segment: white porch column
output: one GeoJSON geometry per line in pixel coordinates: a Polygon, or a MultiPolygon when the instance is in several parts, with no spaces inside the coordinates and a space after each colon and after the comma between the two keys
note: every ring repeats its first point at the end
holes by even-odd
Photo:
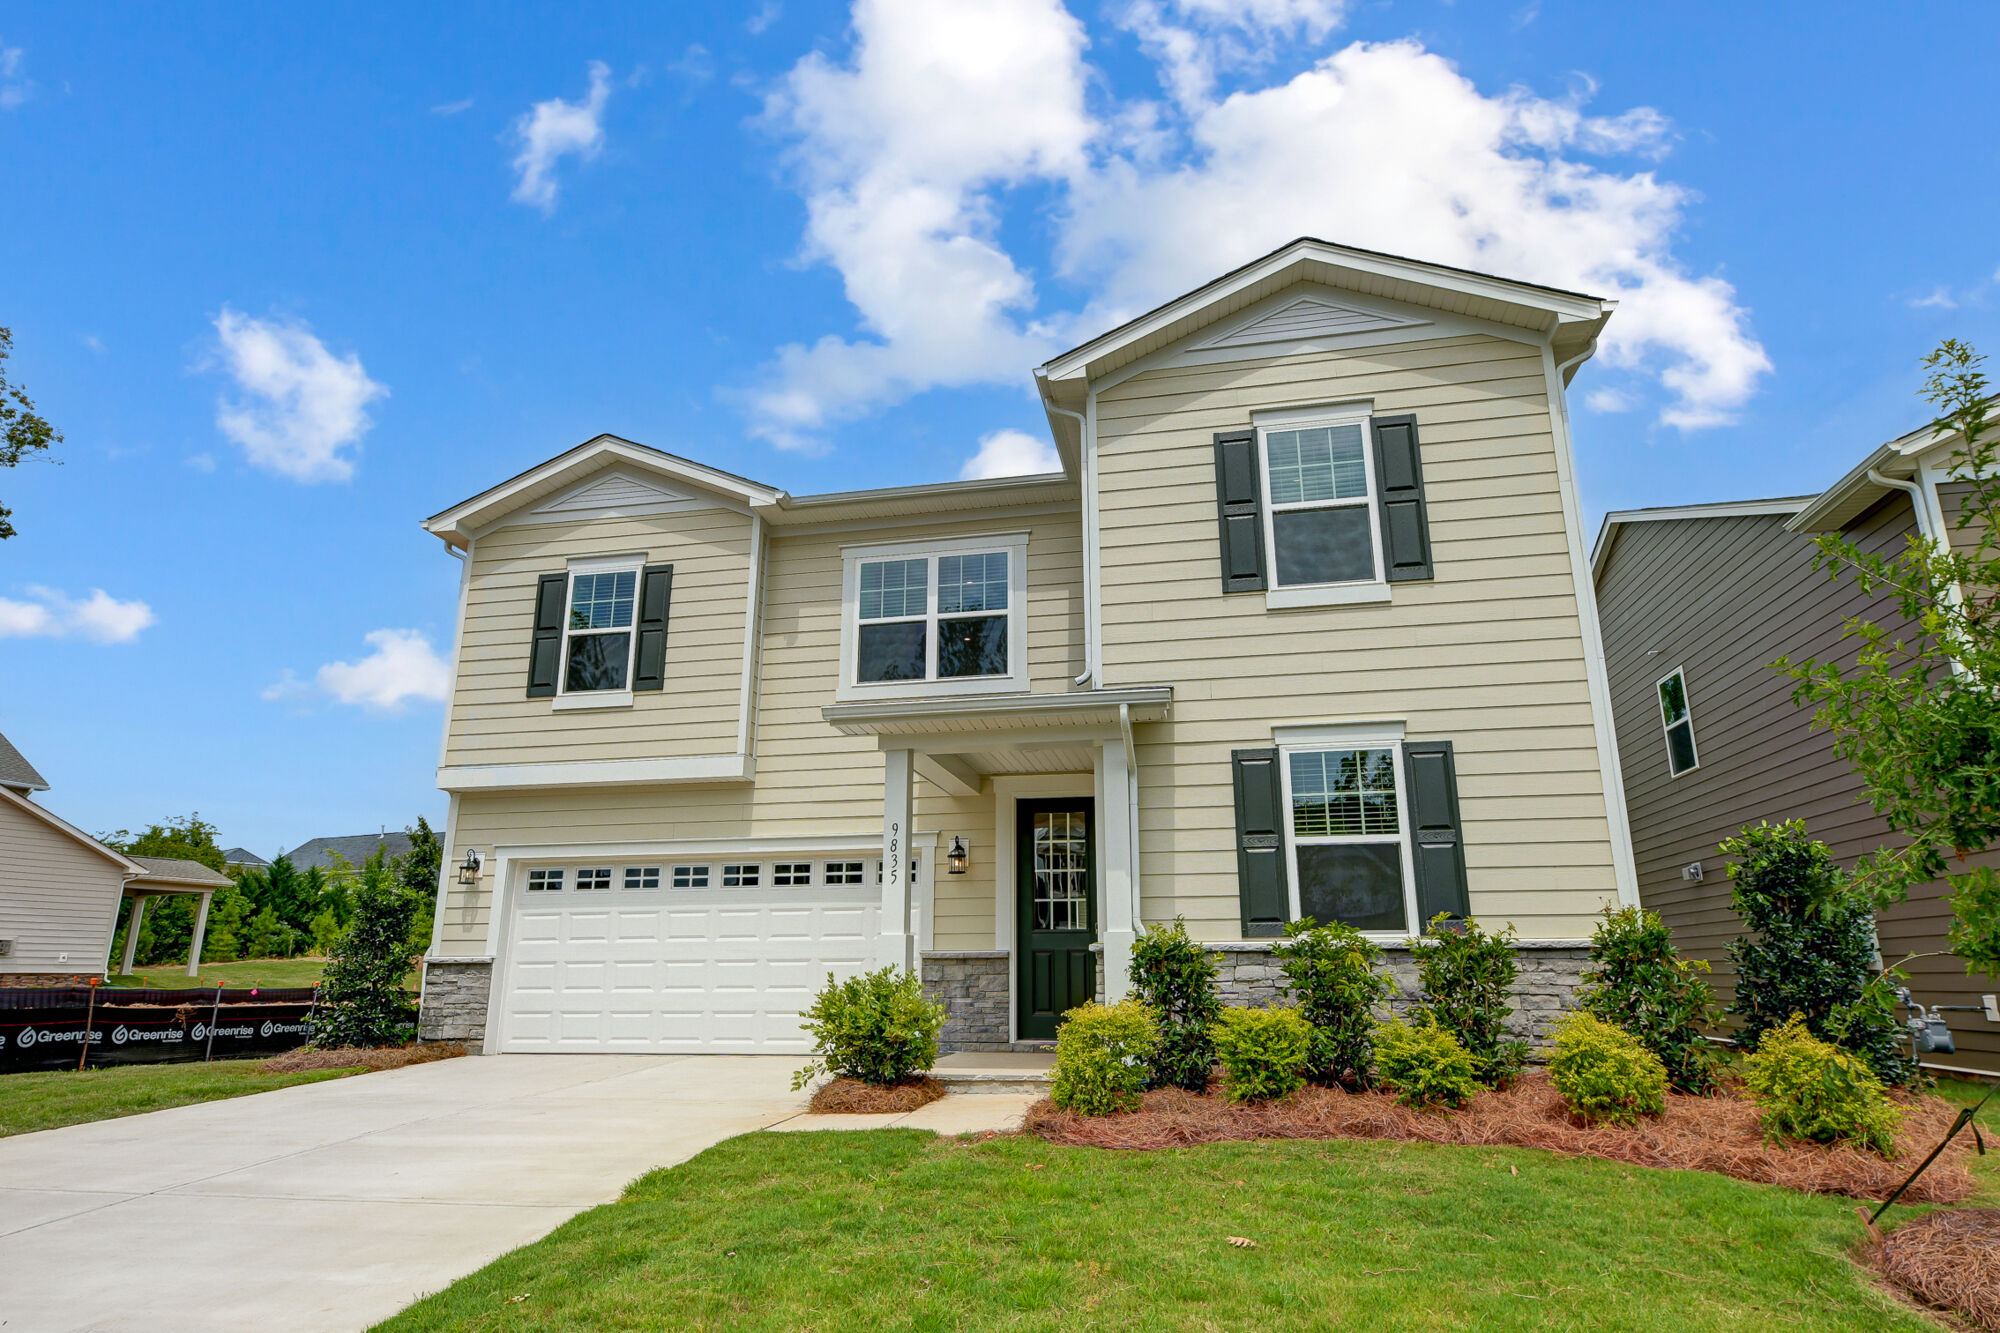
{"type": "Polygon", "coordinates": [[[119,971],[121,975],[130,975],[134,970],[137,942],[142,924],[147,895],[135,893],[127,927],[127,934],[119,971]]]}
{"type": "Polygon", "coordinates": [[[1123,738],[1105,741],[1099,750],[1098,797],[1098,856],[1100,896],[1100,913],[1106,1004],[1116,1004],[1129,994],[1129,972],[1136,933],[1137,912],[1134,897],[1133,837],[1130,800],[1130,761],[1123,738]]]}
{"type": "Polygon", "coordinates": [[[201,894],[194,926],[186,975],[190,977],[197,977],[204,939],[206,922],[213,894],[210,892],[201,894]]]}
{"type": "Polygon", "coordinates": [[[885,752],[882,900],[879,927],[879,958],[882,964],[905,970],[915,966],[910,928],[910,889],[909,856],[913,815],[913,755],[909,749],[892,749],[885,752]]]}

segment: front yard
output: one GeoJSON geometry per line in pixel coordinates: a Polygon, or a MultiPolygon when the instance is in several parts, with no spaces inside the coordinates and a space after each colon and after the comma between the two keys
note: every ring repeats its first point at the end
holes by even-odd
{"type": "Polygon", "coordinates": [[[1850,1199],[1816,1197],[1695,1172],[1656,1171],[1535,1151],[1352,1141],[1231,1143],[1145,1153],[1057,1147],[1026,1136],[963,1142],[895,1129],[863,1133],[756,1134],[725,1142],[679,1167],[646,1175],[619,1202],[589,1212],[388,1321],[385,1330],[985,1328],[1319,1328],[1918,1329],[1932,1327],[1879,1292],[1846,1257],[1860,1236],[1850,1199]]]}
{"type": "Polygon", "coordinates": [[[348,1069],[279,1073],[260,1073],[263,1058],[202,1063],[134,1065],[82,1071],[48,1071],[11,1074],[0,1080],[0,1137],[266,1091],[295,1084],[313,1082],[359,1071],[348,1069]]]}
{"type": "Polygon", "coordinates": [[[232,988],[278,988],[311,987],[319,983],[326,964],[325,958],[297,957],[203,964],[197,977],[188,978],[184,964],[165,964],[140,968],[127,976],[111,975],[104,979],[109,986],[167,989],[211,988],[220,985],[232,988]]]}

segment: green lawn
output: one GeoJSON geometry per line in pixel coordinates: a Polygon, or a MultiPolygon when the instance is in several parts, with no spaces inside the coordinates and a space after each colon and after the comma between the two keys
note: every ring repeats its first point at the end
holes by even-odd
{"type": "Polygon", "coordinates": [[[258,1073],[259,1059],[180,1064],[134,1065],[82,1071],[53,1071],[12,1074],[0,1079],[0,1137],[253,1093],[350,1074],[355,1070],[326,1070],[284,1074],[258,1073]]]}
{"type": "Polygon", "coordinates": [[[917,1131],[747,1135],[637,1182],[620,1202],[589,1211],[381,1325],[386,1330],[894,1329],[1359,1328],[1408,1329],[1933,1329],[1874,1290],[1845,1256],[1861,1235],[1850,1200],[1812,1197],[1701,1173],[1656,1171],[1535,1152],[1356,1141],[1235,1143],[1142,1154],[1056,1147],[1027,1136],[961,1143],[917,1131]]]}
{"type": "Polygon", "coordinates": [[[139,968],[129,976],[111,975],[105,980],[112,986],[169,989],[212,988],[220,984],[229,987],[310,987],[318,984],[326,962],[323,958],[299,957],[204,964],[196,978],[187,977],[184,964],[165,964],[139,968]]]}

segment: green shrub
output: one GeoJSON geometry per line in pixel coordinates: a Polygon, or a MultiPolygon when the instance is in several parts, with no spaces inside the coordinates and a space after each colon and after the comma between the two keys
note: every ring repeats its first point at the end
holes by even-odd
{"type": "Polygon", "coordinates": [[[1823,1143],[1850,1141],[1886,1156],[1894,1155],[1893,1137],[1902,1115],[1885,1097],[1882,1083],[1862,1059],[1812,1035],[1803,1015],[1794,1015],[1784,1023],[1767,1031],[1756,1049],[1745,1061],[1745,1083],[1760,1109],[1765,1133],[1772,1138],[1791,1138],[1823,1143]]]}
{"type": "Polygon", "coordinates": [[[943,1007],[924,998],[917,974],[890,966],[840,982],[830,975],[800,1024],[815,1040],[816,1059],[794,1075],[793,1087],[800,1090],[823,1072],[876,1085],[892,1084],[929,1070],[938,1056],[937,1039],[947,1014],[943,1007]]]}
{"type": "Polygon", "coordinates": [[[1313,1026],[1293,1007],[1227,1009],[1212,1030],[1216,1053],[1224,1071],[1225,1094],[1233,1102],[1269,1101],[1289,1096],[1304,1083],[1304,1069],[1312,1053],[1313,1026]]]}
{"type": "Polygon", "coordinates": [[[1397,1094],[1402,1104],[1419,1107],[1442,1106],[1457,1108],[1480,1092],[1481,1065],[1454,1034],[1427,1016],[1412,1025],[1396,1018],[1376,1026],[1373,1037],[1378,1083],[1397,1094]]]}
{"type": "Polygon", "coordinates": [[[334,945],[323,973],[310,1044],[316,1048],[369,1047],[406,1043],[415,1036],[415,1024],[404,982],[412,962],[407,936],[418,905],[394,880],[377,855],[364,867],[353,895],[354,908],[347,928],[334,945]]]}
{"type": "Polygon", "coordinates": [[[1701,1036],[1701,1029],[1715,1025],[1720,1013],[1705,977],[1710,964],[1682,957],[1673,945],[1669,929],[1656,913],[1637,907],[1607,908],[1591,939],[1592,966],[1584,970],[1577,999],[1584,1010],[1629,1034],[1660,1060],[1674,1089],[1703,1096],[1716,1087],[1718,1060],[1713,1047],[1701,1036]]]}
{"type": "Polygon", "coordinates": [[[1474,918],[1455,921],[1442,913],[1432,919],[1424,939],[1413,942],[1413,955],[1424,997],[1411,1007],[1413,1020],[1429,1019],[1455,1035],[1477,1063],[1481,1080],[1491,1086],[1503,1086],[1518,1075],[1527,1058],[1528,1043],[1506,1037],[1505,1020],[1513,1010],[1507,999],[1518,973],[1513,926],[1495,934],[1482,931],[1474,918]]]}
{"type": "Polygon", "coordinates": [[[1552,1082],[1570,1109],[1587,1120],[1631,1124],[1642,1114],[1662,1113],[1668,1077],[1663,1061],[1628,1032],[1584,1010],[1567,1015],[1556,1027],[1553,1052],[1549,1064],[1552,1082]]]}
{"type": "Polygon", "coordinates": [[[1213,957],[1187,935],[1183,919],[1177,917],[1172,924],[1154,923],[1134,943],[1129,975],[1133,995],[1154,1013],[1160,1040],[1148,1066],[1150,1087],[1176,1086],[1198,1092],[1206,1088],[1216,1059],[1211,1030],[1223,1011],[1216,989],[1216,970],[1213,957]]]}
{"type": "Polygon", "coordinates": [[[1137,1109],[1148,1077],[1149,1064],[1159,1044],[1159,1032],[1152,1012],[1142,1003],[1130,999],[1109,1007],[1093,1003],[1070,1010],[1058,1027],[1051,1099],[1057,1107],[1091,1117],[1137,1109]]]}
{"type": "Polygon", "coordinates": [[[1318,926],[1310,917],[1286,925],[1287,939],[1271,950],[1284,972],[1292,995],[1313,1030],[1312,1046],[1305,1072],[1309,1081],[1324,1086],[1340,1085],[1354,1091],[1367,1088],[1372,1081],[1374,1012],[1395,990],[1394,980],[1380,968],[1382,952],[1357,929],[1341,922],[1318,926]]]}
{"type": "Polygon", "coordinates": [[[1883,1083],[1909,1083],[1919,1075],[1914,1061],[1899,1049],[1891,986],[1872,986],[1876,948],[1873,904],[1834,862],[1828,846],[1810,838],[1801,820],[1776,825],[1761,823],[1720,844],[1732,883],[1730,903],[1751,933],[1730,943],[1727,953],[1736,970],[1736,990],[1728,1012],[1740,1020],[1739,1039],[1745,1046],[1757,1046],[1764,1033],[1800,1013],[1811,1033],[1860,1055],[1883,1083]]]}

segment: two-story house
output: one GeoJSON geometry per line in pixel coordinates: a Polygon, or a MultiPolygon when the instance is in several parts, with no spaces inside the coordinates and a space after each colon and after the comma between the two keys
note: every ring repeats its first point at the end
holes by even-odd
{"type": "Polygon", "coordinates": [[[1034,371],[1061,473],[804,496],[607,435],[591,440],[426,521],[463,565],[456,662],[438,783],[451,796],[435,940],[426,962],[425,1033],[483,1039],[488,1051],[803,1051],[796,1015],[827,976],[888,964],[917,968],[950,1010],[946,1048],[994,1048],[1051,1036],[1061,1013],[1098,993],[1121,996],[1136,931],[1177,916],[1221,953],[1232,998],[1269,992],[1268,945],[1294,917],[1347,920],[1396,946],[1439,911],[1517,926],[1543,1010],[1559,1002],[1599,908],[1636,899],[1563,394],[1612,309],[1593,297],[1303,238],[1058,357],[1034,371]]]}

